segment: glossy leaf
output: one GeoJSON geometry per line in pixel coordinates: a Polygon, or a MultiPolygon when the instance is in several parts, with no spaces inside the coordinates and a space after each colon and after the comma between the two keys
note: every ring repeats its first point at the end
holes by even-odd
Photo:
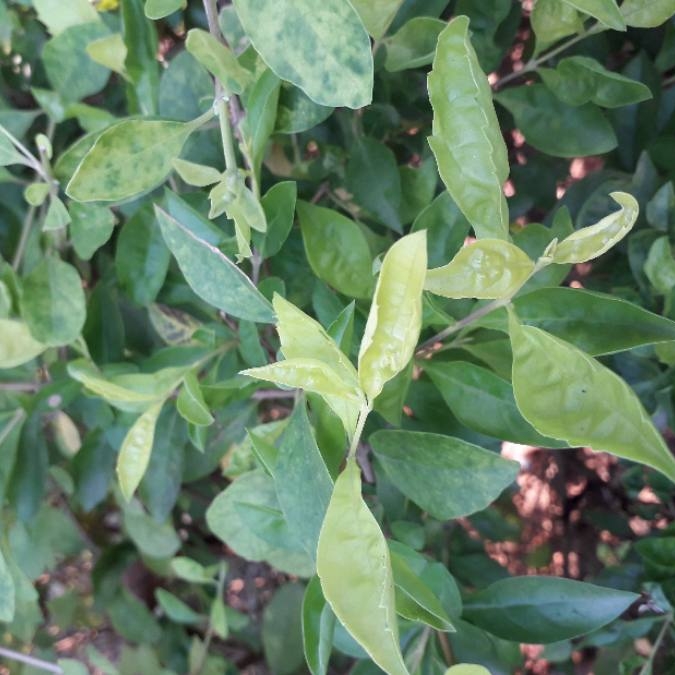
{"type": "Polygon", "coordinates": [[[146,0],[144,10],[147,17],[154,20],[161,19],[181,9],[185,8],[187,4],[187,0],[146,0]]]}
{"type": "Polygon", "coordinates": [[[149,463],[154,437],[156,424],[163,402],[160,402],[152,406],[139,417],[127,432],[119,452],[116,470],[122,493],[125,499],[129,501],[142,479],[149,463]]]}
{"type": "Polygon", "coordinates": [[[549,89],[563,102],[573,106],[578,106],[590,102],[605,108],[614,108],[644,101],[653,97],[651,90],[645,84],[605,69],[596,59],[580,56],[573,56],[561,60],[555,69],[541,68],[537,71],[549,89]]]}
{"type": "Polygon", "coordinates": [[[583,30],[583,17],[575,8],[561,0],[537,0],[533,8],[531,16],[531,23],[537,39],[537,52],[541,51],[547,46],[563,38],[583,30]]]}
{"type": "Polygon", "coordinates": [[[213,423],[214,419],[207,406],[200,388],[199,381],[194,373],[187,373],[184,379],[183,384],[176,402],[177,409],[181,416],[189,422],[198,426],[207,426],[213,423]]]}
{"type": "Polygon", "coordinates": [[[359,108],[372,101],[373,65],[369,38],[357,13],[347,0],[326,0],[319,5],[308,0],[236,0],[235,5],[238,17],[257,51],[279,78],[289,81],[302,89],[313,100],[321,105],[359,108]]]}
{"type": "Polygon", "coordinates": [[[567,237],[555,247],[552,258],[554,263],[577,263],[589,261],[603,254],[624,238],[635,224],[639,213],[639,206],[637,201],[632,195],[621,192],[614,192],[610,194],[614,201],[620,205],[621,209],[605,217],[594,225],[582,228],[567,237]]]}
{"type": "Polygon", "coordinates": [[[518,642],[539,643],[548,643],[570,638],[592,631],[605,625],[616,618],[640,596],[635,594],[563,578],[528,576],[507,578],[496,582],[466,599],[464,605],[464,616],[471,622],[501,638],[518,642]]]}
{"type": "Polygon", "coordinates": [[[335,626],[335,616],[324,598],[319,579],[313,576],[306,588],[303,602],[302,613],[303,642],[305,658],[312,675],[326,675],[330,656],[332,649],[333,637],[335,626]]]}
{"type": "Polygon", "coordinates": [[[78,166],[66,189],[68,196],[79,202],[104,201],[122,201],[145,193],[161,184],[172,170],[174,159],[179,156],[185,142],[195,127],[188,123],[134,119],[130,119],[117,123],[103,132],[78,166]]]}
{"type": "Polygon", "coordinates": [[[647,28],[656,27],[662,24],[669,18],[675,14],[675,4],[674,0],[624,0],[620,8],[623,17],[627,25],[635,27],[647,28]]]}
{"type": "Polygon", "coordinates": [[[57,258],[48,256],[24,280],[21,306],[23,317],[34,339],[46,345],[53,346],[65,345],[75,340],[80,334],[86,317],[85,298],[80,277],[75,268],[57,258]]]}
{"type": "Polygon", "coordinates": [[[386,383],[404,368],[412,357],[418,341],[422,318],[422,291],[427,264],[426,243],[426,232],[422,231],[408,235],[398,240],[386,253],[380,272],[359,352],[358,374],[361,385],[370,403],[378,396],[386,383]]]}
{"type": "Polygon", "coordinates": [[[185,44],[187,50],[208,70],[219,80],[226,92],[233,94],[241,94],[248,83],[250,76],[249,72],[241,66],[232,52],[226,45],[219,41],[207,31],[197,28],[193,28],[188,32],[185,44]]]}
{"type": "Polygon", "coordinates": [[[360,471],[355,460],[351,459],[337,480],[321,531],[317,554],[317,569],[324,595],[339,620],[375,662],[389,675],[408,675],[400,651],[395,606],[394,586],[388,547],[377,522],[363,500],[361,493],[360,471]]]}
{"type": "Polygon", "coordinates": [[[508,298],[512,296],[523,286],[534,270],[534,263],[521,249],[510,243],[495,239],[483,239],[461,249],[449,264],[427,271],[424,289],[438,295],[450,298],[470,298],[489,299],[508,298]]]}
{"type": "Polygon", "coordinates": [[[593,17],[606,26],[614,30],[626,31],[626,24],[618,7],[616,0],[563,0],[564,2],[578,10],[593,17]]]}
{"type": "Polygon", "coordinates": [[[526,87],[507,88],[495,96],[495,100],[509,110],[513,116],[517,127],[523,134],[527,142],[535,148],[554,157],[581,157],[609,152],[617,146],[617,139],[611,125],[599,108],[591,104],[575,107],[564,104],[542,84],[534,84],[526,87]]]}
{"type": "Polygon", "coordinates": [[[446,26],[446,22],[435,18],[421,16],[410,19],[397,33],[383,41],[386,47],[386,54],[385,67],[388,71],[393,72],[420,67],[432,63],[439,35],[446,26]]]}
{"type": "Polygon", "coordinates": [[[644,272],[654,288],[659,294],[668,295],[675,286],[675,260],[669,238],[664,236],[656,239],[650,247],[644,266],[644,272]]]}
{"type": "Polygon", "coordinates": [[[278,500],[290,530],[305,548],[311,557],[315,558],[321,526],[332,494],[333,483],[316,442],[307,414],[305,403],[301,400],[295,407],[288,423],[278,443],[279,451],[273,472],[278,500]]]}
{"type": "Polygon", "coordinates": [[[433,135],[429,140],[437,161],[441,177],[451,195],[471,224],[479,238],[507,239],[509,221],[508,210],[502,187],[509,173],[507,154],[492,101],[490,86],[481,70],[474,50],[468,37],[469,21],[467,17],[459,16],[452,20],[440,35],[433,66],[428,82],[430,100],[434,112],[433,135]]]}
{"type": "Polygon", "coordinates": [[[299,200],[296,206],[308,260],[315,274],[320,278],[340,292],[351,297],[360,298],[370,298],[373,286],[373,278],[371,272],[371,264],[372,258],[367,240],[357,224],[334,210],[316,206],[299,200]]]}
{"type": "Polygon", "coordinates": [[[381,430],[370,436],[369,441],[378,459],[396,487],[424,510],[440,520],[447,520],[476,512],[488,506],[515,478],[519,469],[518,464],[489,451],[456,438],[429,433],[405,431],[391,431],[381,430]]]}
{"type": "Polygon", "coordinates": [[[260,322],[273,322],[273,315],[271,305],[257,290],[246,275],[242,272],[217,248],[199,238],[160,208],[156,206],[155,211],[166,243],[176,258],[180,268],[191,287],[206,302],[229,314],[243,319],[260,322]]]}
{"type": "Polygon", "coordinates": [[[567,447],[566,443],[542,436],[523,418],[516,404],[511,384],[486,368],[464,361],[441,362],[432,361],[423,368],[439,390],[446,403],[458,420],[468,428],[498,439],[536,447],[567,447]]]}
{"type": "Polygon", "coordinates": [[[509,317],[509,328],[513,353],[513,384],[516,401],[521,413],[540,433],[563,440],[573,446],[587,446],[651,466],[675,481],[675,459],[634,393],[618,376],[576,348],[534,327],[520,325],[514,314],[509,317]]]}
{"type": "Polygon", "coordinates": [[[0,318],[0,369],[7,369],[14,368],[30,361],[43,352],[48,347],[33,338],[29,329],[25,322],[19,320],[0,318]]]}

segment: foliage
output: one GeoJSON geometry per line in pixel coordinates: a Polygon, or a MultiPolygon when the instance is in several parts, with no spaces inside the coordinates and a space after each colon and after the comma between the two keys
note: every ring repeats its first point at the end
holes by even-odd
{"type": "Polygon", "coordinates": [[[0,0],[0,452],[0,612],[10,656],[32,651],[25,673],[56,658],[53,634],[110,626],[125,645],[115,665],[93,646],[58,665],[64,674],[87,672],[83,662],[106,673],[223,673],[242,668],[236,654],[263,654],[272,673],[290,675],[300,670],[362,673],[476,675],[525,672],[519,643],[545,644],[541,658],[566,674],[584,657],[597,673],[672,673],[675,650],[674,400],[675,244],[675,3],[671,0],[481,0],[236,0],[232,3],[190,0],[0,0]],[[607,502],[574,513],[596,537],[582,572],[565,579],[543,574],[555,556],[545,548],[530,551],[529,574],[513,574],[485,551],[523,536],[527,525],[512,508],[520,465],[500,453],[503,441],[548,449],[564,497],[582,447],[611,454],[607,476],[592,474],[607,502]],[[269,602],[242,597],[243,561],[256,568],[269,602]],[[68,564],[91,576],[90,592],[58,581],[68,564]]]}

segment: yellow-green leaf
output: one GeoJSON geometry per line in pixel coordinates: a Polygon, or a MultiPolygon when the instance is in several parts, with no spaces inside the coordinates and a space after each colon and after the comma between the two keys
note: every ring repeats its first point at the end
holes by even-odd
{"type": "Polygon", "coordinates": [[[358,13],[363,23],[371,36],[378,40],[383,37],[404,0],[351,0],[352,4],[358,13]]]}
{"type": "Polygon", "coordinates": [[[635,394],[621,378],[577,348],[537,328],[520,324],[512,311],[509,317],[509,327],[513,357],[512,378],[516,402],[523,415],[539,433],[568,442],[570,446],[587,446],[654,467],[675,482],[675,459],[635,394]]]}
{"type": "Polygon", "coordinates": [[[33,359],[43,352],[48,347],[33,338],[27,326],[23,321],[11,319],[0,319],[0,369],[9,369],[23,364],[33,359]]]}
{"type": "Polygon", "coordinates": [[[374,401],[386,383],[404,368],[412,356],[418,340],[422,318],[422,293],[427,266],[426,230],[405,236],[397,241],[386,254],[380,272],[359,352],[359,366],[358,371],[360,383],[370,402],[374,401]]]}
{"type": "Polygon", "coordinates": [[[177,409],[181,416],[189,422],[198,426],[207,426],[213,423],[214,419],[207,406],[202,393],[199,383],[195,374],[191,372],[185,375],[182,387],[177,399],[176,404],[177,409]]]}
{"type": "Polygon", "coordinates": [[[620,8],[623,17],[627,25],[635,27],[648,28],[658,27],[675,14],[675,0],[625,0],[620,8]]]}
{"type": "Polygon", "coordinates": [[[469,19],[464,15],[452,20],[440,35],[428,84],[430,99],[434,114],[433,123],[433,136],[428,140],[436,158],[441,177],[452,197],[472,225],[478,237],[508,239],[509,210],[501,187],[509,174],[508,156],[492,100],[492,93],[485,74],[481,70],[477,57],[469,38],[469,19]]]}
{"type": "Polygon", "coordinates": [[[395,605],[394,584],[388,546],[377,522],[362,498],[360,472],[355,460],[350,458],[343,473],[338,477],[320,534],[317,555],[317,570],[325,598],[342,624],[365,650],[377,665],[390,675],[408,675],[400,652],[395,605]]]}
{"type": "Polygon", "coordinates": [[[458,664],[446,670],[445,675],[490,675],[490,673],[487,669],[480,665],[472,664],[458,664]]]}
{"type": "Polygon", "coordinates": [[[212,167],[187,161],[180,159],[175,159],[172,165],[183,181],[192,186],[203,187],[211,185],[220,181],[222,177],[221,172],[212,167]]]}
{"type": "Polygon", "coordinates": [[[513,296],[531,275],[534,269],[534,263],[520,248],[503,240],[493,239],[483,239],[461,249],[450,263],[442,267],[433,269],[427,272],[424,288],[432,293],[450,298],[475,298],[488,299],[507,298],[513,296]]]}
{"type": "Polygon", "coordinates": [[[552,257],[554,263],[578,263],[591,260],[603,254],[627,235],[635,224],[639,213],[639,205],[637,201],[632,195],[622,192],[614,192],[609,195],[621,206],[620,210],[605,217],[595,224],[578,230],[566,238],[555,247],[552,257]]]}
{"type": "Polygon", "coordinates": [[[118,456],[116,469],[122,493],[125,499],[129,501],[142,479],[149,463],[153,444],[156,424],[163,402],[159,402],[144,412],[134,423],[127,433],[123,442],[118,456]]]}
{"type": "Polygon", "coordinates": [[[622,31],[626,31],[626,23],[617,5],[616,0],[562,0],[567,4],[582,12],[595,18],[606,26],[612,29],[622,31]]]}

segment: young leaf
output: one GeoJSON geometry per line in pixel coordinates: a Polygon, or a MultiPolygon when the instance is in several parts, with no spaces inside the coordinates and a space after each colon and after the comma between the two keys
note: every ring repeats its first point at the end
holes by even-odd
{"type": "Polygon", "coordinates": [[[461,249],[453,259],[445,266],[427,271],[424,289],[438,295],[450,298],[468,298],[491,299],[512,297],[523,285],[534,271],[534,263],[521,249],[514,245],[497,239],[483,239],[461,249]]]}
{"type": "Polygon", "coordinates": [[[463,15],[451,20],[439,37],[433,68],[428,80],[430,101],[434,112],[433,135],[429,141],[437,161],[441,177],[452,197],[472,225],[479,238],[508,239],[509,210],[501,187],[509,173],[507,152],[492,101],[492,94],[486,77],[482,72],[475,52],[469,39],[469,19],[463,15]]]}
{"type": "Polygon", "coordinates": [[[80,163],[66,189],[68,196],[79,202],[104,201],[122,201],[145,193],[161,184],[172,170],[174,159],[179,156],[187,138],[196,129],[195,124],[141,119],[128,119],[111,126],[102,133],[80,163]]]}
{"type": "Polygon", "coordinates": [[[112,211],[107,207],[91,204],[82,204],[75,202],[70,202],[69,209],[71,218],[70,229],[71,240],[76,253],[83,260],[89,260],[96,251],[109,240],[115,225],[115,217],[112,211]]]}
{"type": "Polygon", "coordinates": [[[175,159],[172,165],[183,181],[190,185],[198,187],[203,187],[215,184],[222,179],[222,174],[216,169],[210,166],[195,163],[180,159],[175,159]]]}
{"type": "Polygon", "coordinates": [[[185,376],[182,387],[176,402],[177,409],[181,416],[189,422],[198,426],[208,426],[213,423],[214,419],[207,406],[200,388],[199,381],[194,373],[190,372],[185,376]]]}
{"type": "Polygon", "coordinates": [[[675,482],[675,459],[636,396],[629,386],[614,373],[576,348],[534,327],[521,325],[512,312],[509,317],[509,328],[513,353],[513,385],[516,402],[522,414],[540,433],[566,441],[571,446],[589,446],[599,451],[605,451],[655,468],[675,482]]]}
{"type": "Polygon", "coordinates": [[[133,494],[143,478],[149,462],[154,438],[156,422],[163,404],[163,400],[149,408],[136,420],[127,433],[122,444],[118,457],[116,470],[123,496],[129,502],[133,494]]]}
{"type": "Polygon", "coordinates": [[[317,569],[324,595],[339,620],[375,662],[389,675],[408,675],[399,647],[393,578],[388,547],[377,522],[362,498],[360,472],[355,460],[351,458],[337,480],[321,531],[317,554],[317,569]]]}
{"type": "Polygon", "coordinates": [[[322,592],[319,578],[315,576],[310,581],[306,588],[302,609],[302,627],[305,658],[312,675],[326,675],[332,647],[335,624],[335,615],[326,601],[322,592]]]}
{"type": "Polygon", "coordinates": [[[155,210],[165,241],[174,255],[185,278],[196,294],[213,306],[236,317],[257,322],[272,323],[274,319],[271,305],[259,292],[245,274],[216,247],[200,239],[184,226],[156,205],[155,210]]]}
{"type": "Polygon", "coordinates": [[[644,272],[657,293],[668,296],[675,285],[675,262],[669,237],[664,236],[656,239],[650,247],[644,266],[644,272]]]}
{"type": "Polygon", "coordinates": [[[439,35],[447,25],[445,21],[425,16],[420,16],[413,18],[404,24],[398,32],[382,41],[386,46],[386,54],[385,67],[388,71],[393,72],[424,66],[432,62],[439,35]]]}
{"type": "Polygon", "coordinates": [[[617,5],[616,0],[563,0],[564,2],[578,10],[593,17],[606,26],[614,30],[622,31],[626,31],[626,23],[617,5]]]}
{"type": "Polygon", "coordinates": [[[218,79],[228,94],[241,94],[250,80],[250,73],[240,65],[236,57],[228,47],[206,31],[198,28],[193,28],[188,32],[185,44],[187,50],[208,70],[218,79]]]}
{"type": "Polygon", "coordinates": [[[73,0],[65,5],[59,0],[33,0],[33,5],[38,15],[38,19],[44,24],[52,35],[57,35],[72,26],[101,21],[95,9],[88,0],[73,0]]]}
{"type": "Polygon", "coordinates": [[[277,76],[298,86],[315,102],[327,106],[345,106],[356,109],[367,105],[372,100],[373,66],[370,39],[358,15],[348,0],[323,0],[319,5],[311,0],[236,0],[234,4],[239,19],[256,50],[277,76]]]}
{"type": "Polygon", "coordinates": [[[621,206],[620,210],[605,217],[594,225],[582,228],[567,237],[555,247],[552,258],[554,263],[579,263],[591,260],[601,255],[614,246],[629,233],[637,219],[639,212],[639,206],[637,201],[631,194],[620,192],[614,192],[609,195],[621,206]]]}
{"type": "Polygon", "coordinates": [[[359,366],[358,371],[360,383],[370,402],[374,401],[386,383],[404,368],[412,356],[418,340],[422,319],[422,292],[426,271],[427,258],[426,247],[426,231],[406,235],[396,242],[386,254],[381,268],[359,352],[359,366]]]}
{"type": "Polygon", "coordinates": [[[145,0],[145,5],[144,9],[146,17],[153,20],[159,20],[187,6],[187,0],[145,0]]]}
{"type": "Polygon", "coordinates": [[[375,454],[396,487],[424,510],[440,520],[446,520],[470,514],[487,507],[516,478],[519,468],[518,464],[489,451],[456,438],[429,433],[394,430],[380,430],[368,438],[375,454]]]}
{"type": "Polygon", "coordinates": [[[490,675],[489,671],[481,665],[471,664],[459,664],[449,668],[445,671],[445,675],[490,675]]]}
{"type": "Polygon", "coordinates": [[[464,616],[474,624],[504,639],[518,642],[539,643],[549,643],[571,638],[598,629],[616,618],[640,596],[635,594],[562,578],[533,576],[507,578],[494,583],[464,601],[464,616]]]}
{"type": "Polygon", "coordinates": [[[371,272],[372,258],[368,243],[362,231],[354,221],[331,209],[316,206],[305,201],[298,201],[296,206],[308,261],[316,275],[338,291],[350,297],[359,298],[370,298],[374,281],[371,272]]]}
{"type": "Polygon", "coordinates": [[[26,323],[19,320],[1,318],[0,323],[0,369],[8,369],[16,367],[32,360],[45,350],[47,346],[34,339],[26,323]]]}
{"type": "Polygon", "coordinates": [[[490,370],[474,364],[462,361],[438,362],[432,361],[424,366],[425,371],[438,389],[446,403],[458,420],[468,428],[498,439],[531,446],[552,448],[567,447],[567,443],[542,436],[523,418],[516,404],[511,384],[490,370]]]}
{"type": "Polygon", "coordinates": [[[174,595],[162,588],[155,589],[155,597],[159,605],[170,620],[176,623],[190,625],[199,623],[205,618],[196,612],[184,602],[174,595]]]}
{"type": "Polygon", "coordinates": [[[537,54],[548,46],[567,36],[581,32],[584,28],[582,15],[573,7],[562,0],[536,0],[531,15],[531,24],[536,36],[536,48],[537,54]]]}
{"type": "Polygon", "coordinates": [[[625,0],[622,4],[620,8],[621,13],[627,25],[635,27],[645,28],[656,27],[662,24],[675,14],[675,2],[672,0],[625,0]]]}
{"type": "Polygon", "coordinates": [[[86,316],[85,298],[80,277],[75,268],[55,257],[49,256],[41,261],[24,280],[21,308],[23,317],[36,340],[50,346],[60,346],[70,343],[80,335],[86,316]]]}

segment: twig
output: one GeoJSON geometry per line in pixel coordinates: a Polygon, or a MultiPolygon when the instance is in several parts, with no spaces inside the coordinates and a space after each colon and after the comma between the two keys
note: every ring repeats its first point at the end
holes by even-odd
{"type": "Polygon", "coordinates": [[[662,627],[652,647],[649,657],[637,675],[647,675],[652,672],[652,666],[656,655],[673,621],[674,616],[670,613],[665,619],[662,627]]]}
{"type": "Polygon", "coordinates": [[[20,266],[35,218],[36,211],[36,207],[31,206],[27,212],[23,222],[19,242],[13,257],[12,264],[13,271],[18,271],[20,266]]]}
{"type": "Polygon", "coordinates": [[[32,656],[23,654],[19,652],[2,647],[0,647],[0,655],[10,660],[24,663],[38,669],[54,673],[61,674],[64,672],[62,668],[57,665],[32,656]]]}

